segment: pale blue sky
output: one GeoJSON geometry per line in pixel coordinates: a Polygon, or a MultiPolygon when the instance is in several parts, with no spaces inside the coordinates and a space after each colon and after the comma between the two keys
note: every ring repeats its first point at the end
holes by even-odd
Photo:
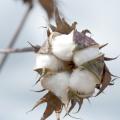
{"type": "MultiPolygon", "coordinates": [[[[6,63],[3,70],[0,74],[0,120],[39,120],[43,112],[44,104],[32,112],[28,114],[25,113],[32,108],[34,104],[41,96],[41,94],[30,92],[30,89],[35,89],[39,87],[33,87],[33,86],[37,77],[37,73],[33,72],[33,68],[35,63],[35,55],[31,53],[27,54],[15,54],[10,56],[6,63]]],[[[69,22],[78,21],[78,28],[80,31],[85,28],[89,29],[92,33],[93,38],[98,42],[102,44],[105,43],[110,43],[107,47],[102,50],[105,52],[106,56],[114,57],[120,54],[120,12],[119,14],[120,8],[120,0],[89,0],[91,1],[85,0],[60,0],[59,6],[60,4],[61,11],[66,18],[69,22]]],[[[83,106],[79,114],[73,115],[81,118],[85,120],[120,120],[120,81],[118,80],[115,85],[106,89],[104,94],[92,99],[90,104],[86,101],[83,106]]],[[[17,27],[26,8],[19,0],[0,0],[0,48],[4,48],[12,36],[17,27]]],[[[28,20],[21,33],[17,43],[16,43],[15,47],[22,47],[29,46],[27,42],[28,40],[35,44],[40,44],[45,38],[45,30],[39,27],[46,25],[46,15],[42,9],[37,4],[34,9],[31,13],[28,20]]],[[[120,58],[116,60],[108,63],[110,70],[115,74],[120,75],[120,58]]],[[[47,120],[53,120],[56,116],[54,115],[47,120]]],[[[67,117],[63,120],[69,120],[72,118],[67,117]]]]}

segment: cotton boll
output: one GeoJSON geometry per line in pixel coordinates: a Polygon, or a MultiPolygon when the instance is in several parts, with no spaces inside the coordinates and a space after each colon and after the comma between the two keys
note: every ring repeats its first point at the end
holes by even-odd
{"type": "Polygon", "coordinates": [[[68,72],[59,72],[61,73],[57,73],[53,75],[48,76],[46,79],[42,79],[41,82],[41,86],[42,84],[43,88],[47,89],[54,93],[57,97],[61,99],[61,101],[65,104],[67,104],[68,100],[68,96],[67,95],[68,91],[68,87],[70,75],[68,72]]]}
{"type": "Polygon", "coordinates": [[[59,35],[53,38],[51,42],[52,49],[52,53],[58,57],[60,59],[66,61],[71,61],[72,60],[73,52],[73,51],[75,47],[75,43],[73,41],[73,36],[74,32],[73,30],[70,34],[66,35],[65,34],[59,35]]]}
{"type": "Polygon", "coordinates": [[[73,58],[73,60],[76,66],[79,66],[87,62],[96,58],[100,56],[101,54],[99,51],[99,46],[97,45],[93,45],[95,46],[91,46],[81,50],[77,51],[75,51],[73,58]]]}
{"type": "Polygon", "coordinates": [[[93,94],[96,86],[96,79],[97,79],[92,73],[85,69],[82,69],[78,68],[74,70],[71,75],[70,79],[70,83],[69,86],[71,90],[72,88],[72,90],[77,92],[80,93],[81,96],[89,97],[90,96],[93,94]]]}
{"type": "Polygon", "coordinates": [[[36,59],[36,64],[35,69],[46,68],[47,68],[53,71],[57,71],[63,68],[63,64],[62,61],[61,61],[54,56],[50,54],[37,54],[36,59]]]}

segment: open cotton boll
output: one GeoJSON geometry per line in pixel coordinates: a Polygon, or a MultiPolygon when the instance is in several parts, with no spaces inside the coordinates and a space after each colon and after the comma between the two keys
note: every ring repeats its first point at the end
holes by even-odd
{"type": "Polygon", "coordinates": [[[53,38],[51,42],[52,49],[52,53],[60,59],[66,61],[71,61],[72,59],[73,53],[74,47],[75,49],[75,44],[73,40],[73,36],[74,32],[73,30],[71,33],[67,35],[65,34],[59,35],[53,38]]]}
{"type": "Polygon", "coordinates": [[[54,93],[59,99],[61,99],[62,102],[66,104],[68,101],[68,96],[67,95],[68,91],[68,87],[70,75],[68,72],[60,72],[62,73],[57,73],[53,75],[51,75],[47,77],[45,78],[47,79],[42,79],[41,82],[41,86],[42,84],[43,88],[47,89],[54,93]]]}
{"type": "Polygon", "coordinates": [[[88,97],[89,97],[94,93],[96,85],[96,79],[97,79],[92,73],[87,70],[83,68],[78,68],[74,70],[71,75],[70,79],[70,83],[69,85],[70,89],[79,93],[80,93],[81,97],[85,97],[83,96],[88,97]]]}
{"type": "Polygon", "coordinates": [[[36,64],[35,69],[46,68],[47,68],[53,71],[57,71],[63,68],[63,64],[62,61],[61,61],[54,56],[50,54],[37,54],[36,59],[36,64]]]}
{"type": "Polygon", "coordinates": [[[96,58],[100,56],[101,56],[101,54],[99,50],[99,46],[97,45],[93,45],[95,46],[92,46],[85,48],[81,50],[75,51],[73,58],[73,62],[74,62],[76,66],[79,66],[83,64],[96,58]]]}

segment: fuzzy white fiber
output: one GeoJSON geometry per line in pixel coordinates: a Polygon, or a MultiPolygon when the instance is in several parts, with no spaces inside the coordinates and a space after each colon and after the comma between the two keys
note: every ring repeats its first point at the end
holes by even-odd
{"type": "Polygon", "coordinates": [[[50,54],[37,54],[36,59],[36,65],[34,69],[47,68],[53,71],[57,71],[64,67],[63,62],[58,59],[54,56],[50,54]]]}
{"type": "Polygon", "coordinates": [[[57,73],[48,77],[48,78],[41,80],[41,84],[43,87],[44,88],[49,90],[54,93],[57,97],[61,99],[62,102],[66,104],[68,101],[67,92],[68,94],[68,87],[70,75],[70,73],[66,72],[59,72],[61,73],[57,73]]]}
{"type": "Polygon", "coordinates": [[[51,46],[52,44],[52,51],[54,55],[55,55],[60,59],[66,61],[71,61],[72,60],[73,52],[73,51],[75,47],[75,43],[73,41],[73,36],[74,32],[73,30],[70,34],[66,35],[65,34],[59,35],[52,39],[51,46]]]}
{"type": "Polygon", "coordinates": [[[100,56],[101,54],[99,51],[99,46],[97,45],[93,45],[95,46],[91,46],[87,48],[77,51],[75,51],[73,58],[73,60],[76,66],[79,66],[87,62],[96,58],[100,56]]]}
{"type": "Polygon", "coordinates": [[[95,76],[90,72],[88,70],[84,69],[76,68],[78,69],[75,69],[71,75],[70,80],[69,86],[71,89],[80,93],[83,95],[85,95],[87,97],[91,96],[94,92],[95,91],[96,81],[97,81],[95,76]]]}

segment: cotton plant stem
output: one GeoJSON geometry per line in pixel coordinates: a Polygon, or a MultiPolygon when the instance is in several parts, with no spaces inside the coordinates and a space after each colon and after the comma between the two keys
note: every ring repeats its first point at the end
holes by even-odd
{"type": "Polygon", "coordinates": [[[0,49],[0,54],[4,54],[17,53],[21,53],[30,52],[34,52],[34,49],[31,47],[27,47],[23,48],[10,48],[4,49],[0,49]]]}
{"type": "MultiPolygon", "coordinates": [[[[18,37],[19,37],[21,30],[22,32],[22,28],[23,28],[26,21],[32,9],[32,5],[30,3],[29,6],[26,12],[25,11],[25,15],[24,15],[22,20],[19,26],[18,27],[18,28],[10,41],[7,47],[6,48],[8,49],[13,47],[16,42],[18,37]]],[[[9,54],[4,54],[0,59],[0,71],[1,71],[7,59],[8,55],[9,54]]]]}

